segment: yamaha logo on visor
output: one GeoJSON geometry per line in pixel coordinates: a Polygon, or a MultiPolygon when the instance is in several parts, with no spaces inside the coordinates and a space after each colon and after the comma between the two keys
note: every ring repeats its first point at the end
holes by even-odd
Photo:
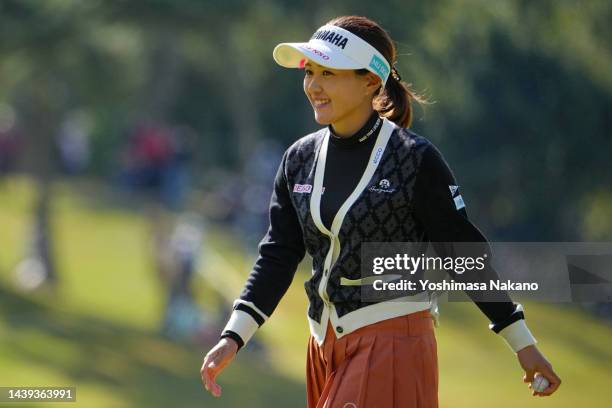
{"type": "Polygon", "coordinates": [[[329,42],[332,44],[344,49],[348,42],[348,38],[345,37],[340,34],[335,32],[332,30],[320,30],[315,32],[311,39],[316,39],[329,42]]]}

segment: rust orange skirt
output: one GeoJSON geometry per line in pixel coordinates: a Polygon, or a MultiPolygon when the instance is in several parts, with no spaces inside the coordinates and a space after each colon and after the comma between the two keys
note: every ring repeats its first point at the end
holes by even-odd
{"type": "Polygon", "coordinates": [[[308,343],[307,360],[307,398],[308,408],[438,408],[438,377],[437,348],[432,317],[428,310],[386,320],[363,327],[337,340],[329,322],[323,345],[319,346],[311,335],[308,343]]]}

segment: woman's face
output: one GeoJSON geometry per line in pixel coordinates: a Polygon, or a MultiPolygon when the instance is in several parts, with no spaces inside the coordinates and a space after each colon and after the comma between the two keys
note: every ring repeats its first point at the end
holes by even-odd
{"type": "Polygon", "coordinates": [[[336,131],[351,130],[357,131],[372,111],[372,102],[373,94],[381,83],[374,74],[359,75],[353,70],[341,70],[328,68],[307,60],[304,67],[305,71],[303,86],[306,94],[313,108],[316,121],[322,125],[332,125],[336,131]]]}

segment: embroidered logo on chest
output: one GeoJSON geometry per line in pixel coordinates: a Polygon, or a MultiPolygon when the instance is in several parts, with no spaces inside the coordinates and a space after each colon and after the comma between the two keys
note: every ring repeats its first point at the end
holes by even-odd
{"type": "Polygon", "coordinates": [[[387,179],[383,179],[379,181],[377,185],[374,185],[369,188],[369,191],[379,193],[391,193],[395,192],[396,188],[392,188],[391,182],[387,179]]]}

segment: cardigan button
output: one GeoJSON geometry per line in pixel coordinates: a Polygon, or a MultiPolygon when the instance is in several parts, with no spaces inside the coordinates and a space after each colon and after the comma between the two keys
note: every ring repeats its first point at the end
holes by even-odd
{"type": "Polygon", "coordinates": [[[324,276],[327,276],[329,271],[327,269],[325,270],[324,271],[324,276]]]}
{"type": "Polygon", "coordinates": [[[342,333],[343,331],[343,327],[341,326],[337,326],[336,329],[338,333],[342,333]]]}

